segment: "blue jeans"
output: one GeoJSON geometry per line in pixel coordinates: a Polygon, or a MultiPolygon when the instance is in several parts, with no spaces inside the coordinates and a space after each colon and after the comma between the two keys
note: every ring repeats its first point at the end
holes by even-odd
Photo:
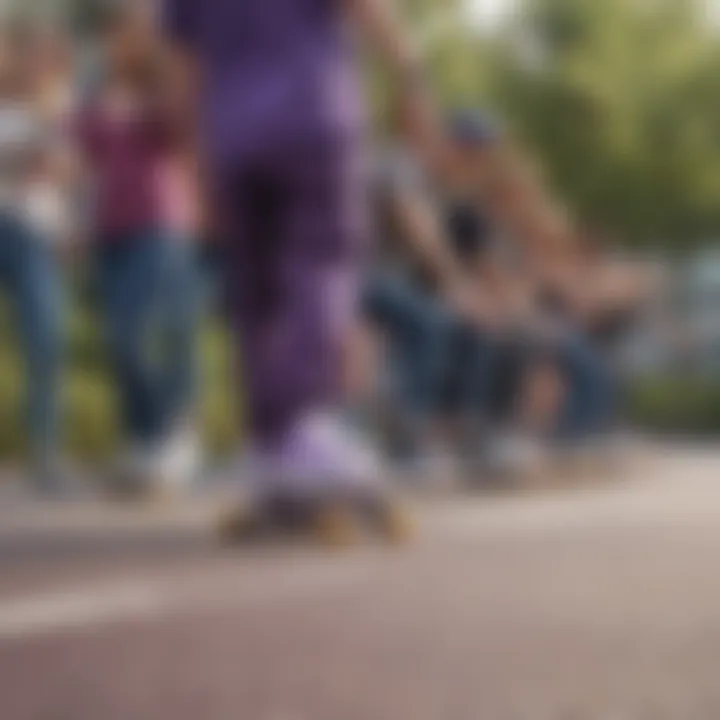
{"type": "Polygon", "coordinates": [[[481,422],[487,419],[490,409],[490,392],[492,388],[495,363],[500,348],[495,338],[481,328],[457,317],[448,317],[447,322],[447,331],[445,337],[444,368],[442,373],[439,405],[441,410],[452,415],[459,414],[466,419],[481,422]]]}
{"type": "Polygon", "coordinates": [[[227,316],[227,304],[225,276],[227,260],[225,250],[218,240],[209,239],[200,245],[198,249],[198,301],[203,315],[218,316],[227,316]]]}
{"type": "Polygon", "coordinates": [[[164,293],[166,326],[166,382],[165,411],[169,421],[179,418],[194,412],[198,394],[199,376],[199,341],[201,309],[203,297],[195,246],[189,242],[171,240],[164,293]]]}
{"type": "Polygon", "coordinates": [[[488,394],[491,384],[491,365],[494,354],[494,344],[488,334],[459,318],[438,299],[399,275],[387,273],[375,276],[366,290],[364,311],[376,322],[387,329],[390,336],[390,349],[393,386],[403,406],[421,416],[432,416],[444,411],[459,412],[472,416],[485,415],[488,403],[488,394]]]}
{"type": "Polygon", "coordinates": [[[98,254],[98,273],[105,304],[109,337],[120,397],[121,412],[124,429],[132,442],[149,443],[159,439],[182,413],[191,409],[195,393],[196,377],[197,286],[192,248],[179,239],[162,232],[144,232],[125,237],[110,239],[100,246],[98,254]]]}
{"type": "Polygon", "coordinates": [[[58,439],[59,387],[63,350],[63,295],[61,274],[52,248],[23,222],[0,211],[0,281],[8,291],[17,311],[24,349],[27,372],[28,416],[31,450],[36,460],[43,463],[57,450],[58,439]]]}
{"type": "Polygon", "coordinates": [[[385,329],[389,336],[389,377],[391,394],[404,410],[420,418],[431,416],[438,408],[443,373],[446,366],[447,342],[451,329],[446,311],[437,300],[401,276],[392,273],[376,274],[366,288],[363,299],[364,311],[371,321],[385,329]]]}
{"type": "Polygon", "coordinates": [[[568,388],[567,398],[559,423],[559,439],[568,440],[586,439],[600,435],[610,429],[615,411],[616,388],[612,372],[602,353],[593,346],[592,342],[580,333],[568,333],[560,342],[558,347],[560,368],[567,382],[568,388]]]}

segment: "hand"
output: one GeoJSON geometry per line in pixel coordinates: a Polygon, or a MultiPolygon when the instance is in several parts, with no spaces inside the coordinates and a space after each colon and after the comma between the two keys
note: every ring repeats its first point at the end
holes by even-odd
{"type": "Polygon", "coordinates": [[[474,284],[465,280],[457,280],[447,287],[446,297],[450,306],[461,318],[482,329],[498,329],[504,325],[504,320],[496,304],[490,301],[490,299],[480,294],[474,284]]]}

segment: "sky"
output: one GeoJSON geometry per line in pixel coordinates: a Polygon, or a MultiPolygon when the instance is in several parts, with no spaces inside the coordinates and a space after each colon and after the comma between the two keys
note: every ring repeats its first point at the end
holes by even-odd
{"type": "MultiPolygon", "coordinates": [[[[473,33],[491,32],[511,11],[519,0],[462,0],[466,8],[466,13],[471,23],[464,26],[464,30],[471,28],[473,33]]],[[[431,46],[440,38],[446,37],[450,33],[458,33],[457,18],[448,16],[441,11],[429,19],[425,27],[419,29],[419,37],[426,46],[431,46]]]]}
{"type": "MultiPolygon", "coordinates": [[[[497,23],[505,18],[513,10],[513,6],[517,3],[517,0],[464,0],[468,8],[468,12],[471,18],[477,23],[479,27],[492,29],[497,23]]],[[[720,0],[703,0],[707,11],[708,17],[715,24],[720,25],[720,0]]]]}
{"type": "Polygon", "coordinates": [[[491,27],[504,18],[512,9],[514,0],[464,0],[467,3],[469,15],[482,27],[491,27]]]}

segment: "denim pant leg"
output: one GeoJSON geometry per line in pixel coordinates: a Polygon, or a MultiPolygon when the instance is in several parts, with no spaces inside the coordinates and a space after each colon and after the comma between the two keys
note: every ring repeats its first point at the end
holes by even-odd
{"type": "Polygon", "coordinates": [[[488,333],[463,321],[457,321],[454,328],[455,340],[458,352],[457,367],[448,369],[448,372],[457,372],[462,376],[458,378],[458,388],[461,395],[459,399],[459,409],[468,420],[482,423],[489,417],[490,391],[492,387],[494,359],[496,354],[496,347],[488,333]]]}
{"type": "Polygon", "coordinates": [[[439,302],[401,277],[390,274],[374,279],[367,295],[366,308],[371,316],[389,332],[390,366],[392,393],[404,411],[424,420],[433,415],[437,408],[440,387],[448,345],[447,341],[451,326],[447,315],[439,302]]]}
{"type": "Polygon", "coordinates": [[[226,250],[219,241],[206,241],[197,243],[194,261],[197,290],[196,301],[199,316],[226,316],[226,299],[227,291],[225,279],[226,274],[226,250]]]}
{"type": "Polygon", "coordinates": [[[153,323],[158,314],[164,258],[162,240],[153,236],[137,235],[100,248],[100,278],[105,299],[110,342],[119,390],[122,418],[125,431],[132,442],[148,443],[157,439],[162,430],[162,385],[156,365],[153,361],[150,335],[153,323]]]}
{"type": "Polygon", "coordinates": [[[533,361],[534,354],[531,342],[519,335],[512,335],[494,339],[493,349],[489,374],[491,378],[488,389],[488,418],[496,427],[506,427],[512,425],[517,418],[523,395],[524,379],[533,361]]]}
{"type": "Polygon", "coordinates": [[[615,389],[612,375],[601,353],[595,349],[590,341],[581,334],[574,333],[567,336],[561,341],[559,350],[561,367],[568,382],[568,392],[565,407],[560,420],[559,434],[562,439],[581,439],[594,436],[608,430],[614,413],[615,389]]]}
{"type": "Polygon", "coordinates": [[[407,331],[405,344],[406,360],[405,366],[409,382],[408,407],[421,418],[430,420],[437,415],[440,404],[440,395],[444,370],[449,347],[449,338],[451,319],[442,306],[435,298],[419,293],[408,306],[407,331]]]}
{"type": "Polygon", "coordinates": [[[164,403],[163,413],[166,424],[171,424],[193,411],[197,395],[198,377],[198,340],[200,313],[201,292],[195,247],[191,241],[180,238],[168,238],[166,266],[163,286],[161,323],[166,342],[163,349],[164,403]]]}
{"type": "Polygon", "coordinates": [[[51,246],[19,221],[5,219],[0,222],[0,242],[3,246],[4,274],[17,311],[23,342],[27,372],[27,408],[31,450],[35,459],[40,462],[47,460],[59,449],[59,398],[63,348],[63,314],[64,308],[61,272],[51,246]]]}

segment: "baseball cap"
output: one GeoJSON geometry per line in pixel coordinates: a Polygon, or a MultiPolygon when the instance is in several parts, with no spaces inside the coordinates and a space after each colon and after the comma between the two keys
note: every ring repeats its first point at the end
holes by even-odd
{"type": "Polygon", "coordinates": [[[501,141],[503,135],[498,123],[486,113],[473,109],[460,109],[450,114],[447,122],[448,132],[455,141],[468,146],[479,147],[495,144],[501,141]]]}

